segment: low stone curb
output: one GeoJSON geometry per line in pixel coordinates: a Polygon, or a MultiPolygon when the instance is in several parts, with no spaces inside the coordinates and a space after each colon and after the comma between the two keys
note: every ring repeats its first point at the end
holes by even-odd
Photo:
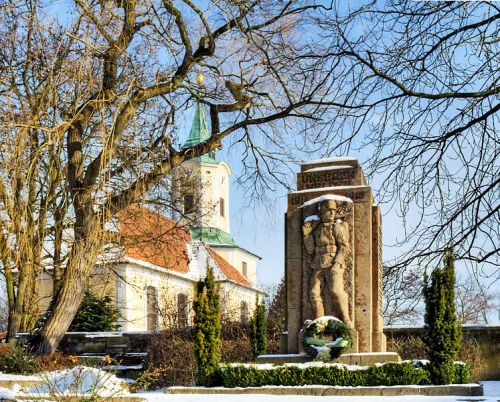
{"type": "MultiPolygon", "coordinates": [[[[82,396],[72,396],[70,395],[61,397],[63,396],[52,397],[47,395],[42,395],[29,394],[25,395],[16,395],[16,401],[27,400],[31,401],[43,399],[48,401],[75,402],[82,400],[82,396]]],[[[114,402],[142,402],[147,399],[134,396],[126,396],[116,397],[112,397],[102,397],[98,400],[114,402]]]]}
{"type": "Polygon", "coordinates": [[[461,385],[419,386],[394,386],[360,387],[322,386],[302,386],[298,387],[278,386],[272,386],[241,388],[231,388],[215,387],[211,388],[197,387],[169,387],[164,391],[168,394],[260,394],[283,395],[333,396],[395,396],[410,395],[433,396],[483,396],[483,386],[479,384],[465,384],[461,385]]]}

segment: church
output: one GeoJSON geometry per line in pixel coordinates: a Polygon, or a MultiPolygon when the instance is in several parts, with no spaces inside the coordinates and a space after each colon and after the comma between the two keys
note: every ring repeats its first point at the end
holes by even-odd
{"type": "MultiPolygon", "coordinates": [[[[89,290],[98,296],[109,295],[115,301],[121,316],[119,322],[121,331],[153,331],[171,327],[181,327],[191,325],[193,320],[192,303],[194,298],[196,281],[206,276],[207,266],[211,266],[220,285],[222,319],[226,321],[247,321],[253,312],[256,300],[266,294],[257,285],[257,266],[260,256],[239,246],[231,235],[229,205],[231,169],[225,161],[217,160],[216,152],[211,153],[185,162],[172,176],[174,214],[172,220],[144,206],[137,205],[119,213],[107,228],[119,241],[110,245],[100,258],[89,283],[89,290]]],[[[206,140],[210,136],[202,104],[197,103],[192,126],[185,146],[191,146],[206,140]]],[[[52,280],[50,272],[43,273],[38,288],[42,311],[48,306],[52,291],[52,280]]]]}

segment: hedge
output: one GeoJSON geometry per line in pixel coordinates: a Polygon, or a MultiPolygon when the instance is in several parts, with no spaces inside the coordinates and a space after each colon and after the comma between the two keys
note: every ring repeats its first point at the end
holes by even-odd
{"type": "MultiPolygon", "coordinates": [[[[355,370],[353,366],[347,366],[339,364],[310,364],[294,365],[290,364],[279,366],[240,364],[236,365],[232,364],[221,365],[217,371],[214,383],[228,388],[239,387],[255,387],[271,385],[280,386],[322,385],[339,386],[382,386],[405,385],[427,385],[431,384],[428,365],[422,365],[417,362],[406,362],[402,363],[388,363],[355,370]]],[[[455,363],[455,384],[470,383],[470,366],[463,363],[455,363]]]]}

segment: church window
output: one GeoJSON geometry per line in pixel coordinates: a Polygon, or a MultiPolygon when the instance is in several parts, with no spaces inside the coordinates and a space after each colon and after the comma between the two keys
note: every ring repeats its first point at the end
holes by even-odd
{"type": "Polygon", "coordinates": [[[192,194],[188,194],[184,195],[184,214],[188,214],[193,212],[194,210],[194,198],[192,194]]]}
{"type": "Polygon", "coordinates": [[[177,296],[177,315],[178,327],[182,328],[187,326],[188,324],[189,310],[188,300],[188,296],[186,294],[180,293],[177,296]]]}
{"type": "Polygon", "coordinates": [[[220,216],[225,217],[225,202],[224,198],[220,198],[219,204],[220,208],[220,216]]]}
{"type": "Polygon", "coordinates": [[[243,261],[242,264],[242,272],[243,276],[247,277],[247,262],[243,261]]]}
{"type": "Polygon", "coordinates": [[[247,302],[243,301],[241,301],[240,306],[240,322],[244,323],[248,322],[248,314],[249,316],[248,306],[247,302]]]}
{"type": "Polygon", "coordinates": [[[149,285],[146,290],[147,316],[147,331],[158,331],[158,296],[157,289],[149,285]]]}

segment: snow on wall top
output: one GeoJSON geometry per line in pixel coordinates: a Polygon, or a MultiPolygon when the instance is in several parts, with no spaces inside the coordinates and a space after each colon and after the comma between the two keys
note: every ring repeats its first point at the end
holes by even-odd
{"type": "Polygon", "coordinates": [[[354,167],[350,165],[337,165],[333,166],[325,166],[308,169],[303,172],[313,172],[329,170],[336,170],[351,169],[354,167]]]}
{"type": "Polygon", "coordinates": [[[328,158],[318,159],[302,163],[302,165],[307,165],[323,163],[337,162],[348,161],[357,161],[359,160],[355,157],[351,157],[348,156],[344,157],[338,157],[328,158]]]}
{"type": "Polygon", "coordinates": [[[310,200],[304,203],[299,207],[302,208],[318,203],[329,200],[337,201],[342,202],[348,202],[352,203],[353,201],[349,198],[343,196],[331,194],[326,194],[328,195],[323,195],[310,200]]]}

